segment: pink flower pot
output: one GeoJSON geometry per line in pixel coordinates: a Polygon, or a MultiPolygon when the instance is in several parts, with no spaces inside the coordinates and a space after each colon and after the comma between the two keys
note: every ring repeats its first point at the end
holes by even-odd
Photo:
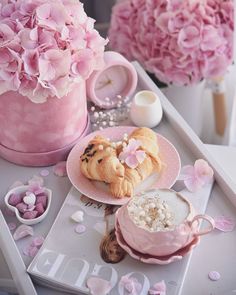
{"type": "Polygon", "coordinates": [[[73,146],[83,134],[88,124],[88,120],[85,83],[81,82],[80,84],[76,84],[73,90],[66,96],[60,99],[53,97],[49,97],[45,103],[39,104],[31,102],[29,98],[25,97],[14,91],[10,91],[0,95],[0,156],[14,163],[29,166],[43,166],[55,164],[57,162],[65,159],[68,153],[73,146]]]}

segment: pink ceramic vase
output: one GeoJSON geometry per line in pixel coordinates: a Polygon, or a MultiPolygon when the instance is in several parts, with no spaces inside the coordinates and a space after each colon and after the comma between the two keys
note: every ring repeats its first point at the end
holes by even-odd
{"type": "Polygon", "coordinates": [[[57,162],[65,159],[68,153],[73,146],[83,134],[88,123],[85,81],[75,85],[74,89],[66,96],[60,99],[53,97],[49,97],[45,103],[38,104],[31,102],[29,98],[23,96],[16,92],[10,91],[0,95],[0,156],[14,163],[29,166],[43,166],[55,164],[57,162]]]}

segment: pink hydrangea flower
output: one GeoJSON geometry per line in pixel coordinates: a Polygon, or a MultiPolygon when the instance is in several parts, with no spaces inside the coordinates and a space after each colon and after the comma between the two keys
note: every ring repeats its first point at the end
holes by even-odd
{"type": "Polygon", "coordinates": [[[104,62],[103,58],[104,48],[108,41],[102,38],[94,28],[94,20],[88,17],[84,10],[83,5],[80,1],[68,0],[57,0],[51,1],[39,0],[35,1],[29,0],[18,0],[14,1],[2,1],[0,5],[0,95],[10,90],[17,91],[24,96],[28,96],[30,100],[36,103],[42,103],[46,101],[49,96],[61,98],[70,92],[75,84],[88,78],[93,71],[101,68],[104,62]]]}
{"type": "Polygon", "coordinates": [[[122,163],[123,162],[129,167],[133,169],[134,169],[145,160],[146,155],[144,151],[142,150],[138,150],[139,147],[140,149],[141,143],[139,140],[131,139],[130,139],[128,144],[127,146],[123,148],[123,150],[119,155],[119,159],[122,163]]]}
{"type": "Polygon", "coordinates": [[[194,192],[195,192],[200,189],[205,185],[211,182],[214,174],[213,170],[204,159],[200,159],[195,162],[194,166],[189,165],[182,167],[181,174],[179,178],[181,180],[183,180],[185,185],[189,191],[194,192]]]}
{"type": "Polygon", "coordinates": [[[144,0],[131,0],[129,1],[118,1],[113,10],[109,32],[110,46],[117,51],[125,55],[129,60],[138,60],[147,71],[155,74],[158,79],[168,84],[185,85],[198,83],[203,78],[213,78],[221,75],[225,73],[228,66],[232,63],[233,55],[233,38],[234,26],[233,15],[234,9],[232,0],[205,0],[201,1],[193,0],[152,0],[148,1],[144,0]]]}

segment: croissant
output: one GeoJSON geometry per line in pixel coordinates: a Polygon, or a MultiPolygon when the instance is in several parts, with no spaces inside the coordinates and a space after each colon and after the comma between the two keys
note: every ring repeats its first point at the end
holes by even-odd
{"type": "Polygon", "coordinates": [[[103,181],[110,184],[116,182],[120,178],[124,178],[124,167],[121,163],[117,157],[116,149],[112,146],[111,142],[105,138],[101,136],[97,136],[91,140],[81,156],[80,161],[81,171],[87,178],[100,181],[103,181]]]}
{"type": "MultiPolygon", "coordinates": [[[[133,196],[135,186],[145,179],[151,174],[155,171],[159,173],[162,167],[162,163],[158,154],[159,152],[159,147],[158,147],[156,134],[149,128],[139,128],[130,134],[129,139],[133,138],[140,141],[140,148],[138,149],[145,151],[146,156],[143,162],[138,165],[135,169],[133,169],[124,164],[125,169],[124,178],[119,178],[116,182],[112,183],[110,187],[112,195],[117,198],[121,198],[126,196],[129,197],[133,196]]],[[[118,152],[120,152],[120,147],[118,152]]]]}

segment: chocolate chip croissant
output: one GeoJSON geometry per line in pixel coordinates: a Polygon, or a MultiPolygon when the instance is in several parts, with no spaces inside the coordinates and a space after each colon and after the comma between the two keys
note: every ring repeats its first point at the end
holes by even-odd
{"type": "MultiPolygon", "coordinates": [[[[143,161],[139,164],[138,164],[136,168],[130,168],[128,165],[124,164],[125,170],[124,177],[117,179],[117,181],[112,183],[110,187],[112,195],[117,198],[127,197],[131,197],[134,193],[134,189],[138,184],[149,176],[154,172],[160,172],[162,167],[162,163],[159,156],[159,147],[158,147],[156,134],[149,128],[138,128],[130,134],[129,139],[137,140],[140,144],[139,150],[145,151],[145,157],[143,161]]],[[[118,150],[118,154],[120,154],[121,150],[118,150]]]]}
{"type": "Polygon", "coordinates": [[[97,136],[90,141],[83,154],[80,158],[81,165],[81,172],[88,178],[94,180],[103,181],[109,184],[116,182],[120,178],[124,178],[124,167],[121,163],[117,157],[116,149],[112,146],[111,142],[105,138],[101,136],[97,136]]]}

